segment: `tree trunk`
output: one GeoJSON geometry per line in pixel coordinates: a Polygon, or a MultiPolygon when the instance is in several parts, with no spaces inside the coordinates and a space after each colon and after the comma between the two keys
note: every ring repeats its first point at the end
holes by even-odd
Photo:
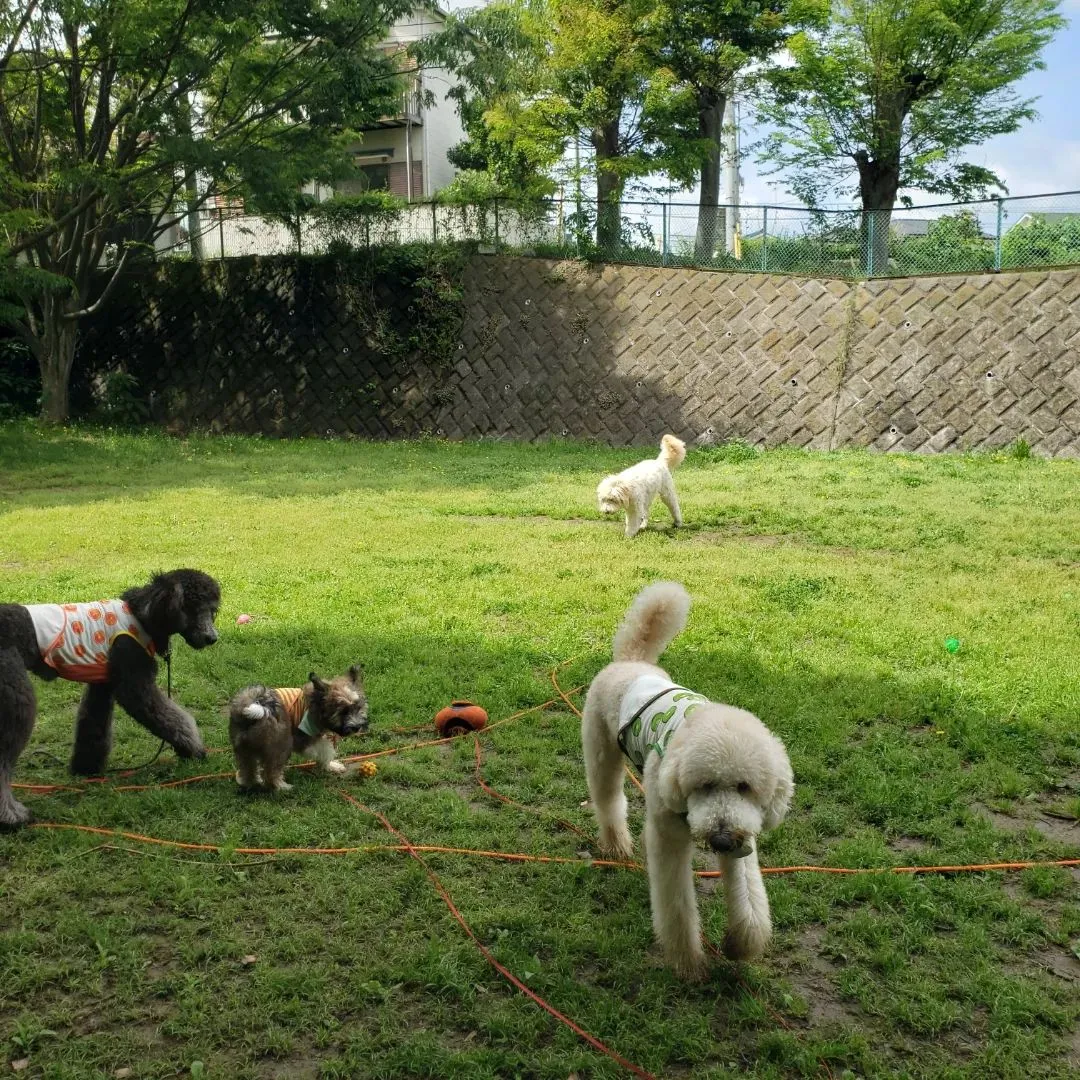
{"type": "Polygon", "coordinates": [[[46,422],[60,424],[69,420],[69,389],[78,331],[76,321],[62,319],[66,307],[62,299],[50,297],[44,301],[42,335],[38,340],[36,350],[42,379],[41,419],[46,422]]]}
{"type": "Polygon", "coordinates": [[[621,196],[623,180],[611,165],[619,156],[619,121],[618,116],[593,131],[591,137],[596,157],[597,207],[597,245],[603,252],[613,253],[618,250],[621,240],[621,196]]]}
{"type": "MultiPolygon", "coordinates": [[[[185,175],[186,224],[189,238],[189,248],[192,259],[200,262],[204,260],[203,242],[198,200],[199,196],[197,174],[191,171],[185,175]]],[[[181,107],[177,119],[179,133],[189,139],[192,137],[192,116],[189,95],[183,94],[181,100],[181,107]]]]}
{"type": "Polygon", "coordinates": [[[695,250],[695,262],[710,262],[726,234],[726,212],[719,207],[723,128],[723,119],[726,103],[726,95],[715,91],[702,89],[698,94],[699,136],[709,142],[708,156],[701,166],[701,178],[695,250]]]}
{"type": "Polygon", "coordinates": [[[863,261],[863,272],[869,277],[887,275],[889,268],[889,234],[892,210],[894,206],[899,186],[899,162],[872,160],[862,151],[855,158],[859,170],[861,199],[863,212],[861,226],[863,261]]]}
{"type": "Polygon", "coordinates": [[[189,246],[192,259],[199,262],[204,261],[204,253],[202,232],[198,201],[199,196],[196,176],[193,172],[185,179],[185,193],[187,208],[187,226],[189,237],[189,246]]]}

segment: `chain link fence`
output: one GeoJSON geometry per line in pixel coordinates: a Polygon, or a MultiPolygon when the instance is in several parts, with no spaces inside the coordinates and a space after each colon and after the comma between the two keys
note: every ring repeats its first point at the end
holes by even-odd
{"type": "Polygon", "coordinates": [[[197,225],[193,234],[178,226],[159,243],[159,254],[210,259],[282,254],[321,254],[336,249],[420,243],[476,242],[482,250],[652,265],[859,279],[1080,265],[1080,191],[1053,194],[867,212],[749,205],[700,208],[694,204],[653,201],[623,201],[617,216],[607,210],[598,217],[596,203],[571,199],[526,203],[498,200],[472,205],[448,205],[435,202],[403,204],[393,212],[367,216],[360,212],[346,223],[336,214],[332,226],[315,215],[288,222],[244,215],[231,211],[205,210],[184,220],[197,225]]]}

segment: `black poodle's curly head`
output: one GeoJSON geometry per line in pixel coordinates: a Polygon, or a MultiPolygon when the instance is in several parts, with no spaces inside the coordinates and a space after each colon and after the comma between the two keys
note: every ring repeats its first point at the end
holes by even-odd
{"type": "Polygon", "coordinates": [[[197,569],[179,569],[168,572],[156,574],[147,588],[146,606],[149,621],[169,635],[177,633],[193,648],[200,649],[216,643],[218,637],[214,621],[220,605],[220,587],[214,578],[197,569]]]}

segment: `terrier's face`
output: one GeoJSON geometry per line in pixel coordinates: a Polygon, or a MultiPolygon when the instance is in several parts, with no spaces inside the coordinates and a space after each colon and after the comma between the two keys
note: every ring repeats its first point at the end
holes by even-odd
{"type": "Polygon", "coordinates": [[[348,674],[326,681],[322,680],[313,672],[308,676],[313,688],[312,701],[319,725],[324,729],[342,737],[367,733],[369,728],[368,704],[363,684],[363,673],[358,664],[349,668],[348,674]]]}

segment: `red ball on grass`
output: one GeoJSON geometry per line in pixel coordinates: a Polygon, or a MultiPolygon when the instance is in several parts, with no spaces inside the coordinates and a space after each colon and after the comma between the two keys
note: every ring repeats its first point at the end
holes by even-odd
{"type": "Polygon", "coordinates": [[[438,712],[435,718],[435,727],[440,736],[446,737],[480,730],[487,724],[488,714],[483,708],[471,702],[463,700],[453,702],[438,712]]]}

